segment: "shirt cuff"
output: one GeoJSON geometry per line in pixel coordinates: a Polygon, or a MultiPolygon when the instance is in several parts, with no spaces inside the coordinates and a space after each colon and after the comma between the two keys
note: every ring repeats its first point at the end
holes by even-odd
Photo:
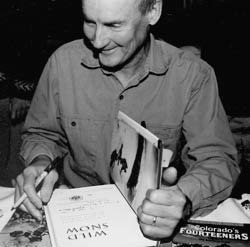
{"type": "Polygon", "coordinates": [[[54,159],[54,155],[47,149],[49,148],[44,147],[41,145],[34,144],[29,147],[25,147],[27,148],[21,150],[20,155],[21,159],[22,159],[25,166],[25,167],[29,166],[30,163],[38,156],[43,155],[47,156],[52,160],[54,159]]]}

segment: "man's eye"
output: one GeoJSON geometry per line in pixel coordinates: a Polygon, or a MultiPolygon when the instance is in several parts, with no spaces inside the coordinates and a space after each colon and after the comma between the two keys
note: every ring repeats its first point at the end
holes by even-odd
{"type": "Polygon", "coordinates": [[[116,28],[120,28],[121,26],[121,24],[114,24],[113,27],[116,28]]]}
{"type": "Polygon", "coordinates": [[[118,23],[110,23],[112,24],[108,24],[105,26],[112,28],[113,29],[117,29],[121,28],[122,25],[118,23]]]}
{"type": "Polygon", "coordinates": [[[91,21],[86,20],[84,21],[86,25],[90,26],[94,26],[95,24],[95,23],[91,21]]]}

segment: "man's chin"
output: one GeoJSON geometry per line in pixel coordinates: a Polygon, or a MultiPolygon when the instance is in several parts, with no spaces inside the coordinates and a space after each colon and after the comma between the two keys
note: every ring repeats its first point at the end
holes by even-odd
{"type": "Polygon", "coordinates": [[[122,66],[118,63],[113,61],[107,61],[100,59],[99,58],[100,65],[106,70],[111,71],[115,71],[119,70],[122,66]]]}

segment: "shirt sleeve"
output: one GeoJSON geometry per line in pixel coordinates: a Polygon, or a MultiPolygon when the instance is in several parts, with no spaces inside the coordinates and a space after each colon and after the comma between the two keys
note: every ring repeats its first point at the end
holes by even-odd
{"type": "Polygon", "coordinates": [[[21,158],[23,159],[26,166],[29,165],[32,160],[39,155],[46,155],[52,159],[53,159],[57,156],[62,154],[66,148],[66,140],[64,136],[63,132],[58,121],[59,117],[59,107],[58,100],[59,94],[58,89],[57,68],[56,60],[53,54],[48,61],[43,71],[36,89],[28,114],[25,121],[22,138],[23,140],[21,148],[20,153],[21,158]]]}
{"type": "Polygon", "coordinates": [[[184,116],[183,125],[183,129],[186,140],[186,144],[182,151],[182,159],[187,170],[177,183],[179,187],[192,202],[194,216],[204,215],[215,209],[218,203],[230,196],[233,187],[239,174],[239,169],[237,163],[237,153],[231,131],[230,130],[226,115],[219,97],[216,77],[213,69],[205,63],[198,64],[191,66],[187,76],[188,80],[192,80],[192,85],[189,90],[188,95],[188,101],[184,116]]]}

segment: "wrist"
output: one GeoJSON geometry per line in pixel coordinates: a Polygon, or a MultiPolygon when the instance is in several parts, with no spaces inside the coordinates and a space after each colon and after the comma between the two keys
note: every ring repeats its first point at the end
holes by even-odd
{"type": "Polygon", "coordinates": [[[40,166],[44,168],[45,167],[52,161],[50,157],[46,155],[39,155],[37,156],[30,162],[28,166],[40,166]]]}

